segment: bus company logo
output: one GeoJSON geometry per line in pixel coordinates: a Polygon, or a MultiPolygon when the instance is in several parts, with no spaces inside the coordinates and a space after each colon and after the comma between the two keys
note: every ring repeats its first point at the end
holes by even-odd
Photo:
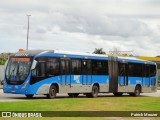
{"type": "Polygon", "coordinates": [[[33,112],[2,112],[2,116],[0,116],[1,117],[7,118],[14,117],[21,117],[19,118],[26,117],[42,117],[42,114],[38,112],[39,113],[33,112]]]}
{"type": "Polygon", "coordinates": [[[12,117],[12,116],[11,112],[2,112],[2,117],[12,117]]]}

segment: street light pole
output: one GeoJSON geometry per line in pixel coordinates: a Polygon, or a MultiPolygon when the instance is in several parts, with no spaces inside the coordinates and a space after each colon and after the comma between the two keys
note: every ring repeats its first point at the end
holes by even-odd
{"type": "Polygon", "coordinates": [[[27,34],[27,43],[26,50],[28,50],[28,44],[29,32],[29,17],[32,15],[27,15],[28,19],[28,23],[27,34]]]}

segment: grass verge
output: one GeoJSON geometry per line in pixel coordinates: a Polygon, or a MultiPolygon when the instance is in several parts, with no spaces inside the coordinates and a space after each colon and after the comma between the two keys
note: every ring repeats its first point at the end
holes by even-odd
{"type": "MultiPolygon", "coordinates": [[[[0,102],[0,111],[36,111],[34,112],[41,111],[160,111],[160,106],[159,97],[143,97],[145,96],[137,97],[132,97],[126,96],[120,97],[106,96],[108,97],[89,98],[57,98],[54,100],[32,100],[28,101],[10,102],[0,102]]],[[[65,117],[56,117],[53,119],[59,119],[57,120],[66,119],[64,120],[69,119],[71,120],[75,118],[73,117],[69,118],[65,117]]],[[[98,117],[94,118],[87,118],[88,120],[92,119],[95,120],[100,119],[102,120],[107,118],[103,117],[97,118],[98,117]]],[[[41,118],[42,120],[45,119],[52,119],[48,117],[46,118],[41,118]]],[[[77,116],[77,118],[81,120],[85,118],[82,117],[78,118],[77,116]]],[[[20,118],[15,118],[15,120],[19,119],[20,118]]],[[[106,119],[110,119],[112,118],[108,118],[106,119]]],[[[25,118],[28,119],[30,118],[25,118]]],[[[40,119],[39,117],[38,120],[40,119]]]]}
{"type": "Polygon", "coordinates": [[[126,96],[122,97],[106,97],[90,98],[58,98],[54,100],[33,100],[29,101],[9,102],[0,102],[0,111],[138,111],[136,110],[143,111],[160,111],[160,106],[159,97],[143,97],[145,96],[137,97],[131,97],[126,96]]]}

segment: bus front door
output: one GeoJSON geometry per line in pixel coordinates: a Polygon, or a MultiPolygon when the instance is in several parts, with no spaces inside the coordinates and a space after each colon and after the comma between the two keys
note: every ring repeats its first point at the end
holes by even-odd
{"type": "Polygon", "coordinates": [[[85,85],[91,85],[92,84],[92,80],[91,69],[91,61],[89,60],[82,60],[82,84],[85,85]]]}
{"type": "Polygon", "coordinates": [[[61,78],[60,83],[63,85],[71,85],[71,81],[70,68],[70,60],[61,60],[61,68],[60,66],[61,70],[60,69],[61,73],[61,77],[60,80],[61,78]]]}

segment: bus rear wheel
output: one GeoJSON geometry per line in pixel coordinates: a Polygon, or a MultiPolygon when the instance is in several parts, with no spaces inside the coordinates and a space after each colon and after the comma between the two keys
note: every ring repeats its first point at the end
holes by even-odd
{"type": "Polygon", "coordinates": [[[57,89],[55,85],[51,85],[49,91],[49,95],[48,93],[47,98],[52,99],[54,99],[56,97],[57,89]]]}
{"type": "Polygon", "coordinates": [[[141,90],[140,86],[136,86],[134,92],[135,93],[130,93],[131,96],[140,96],[141,90]]]}
{"type": "Polygon", "coordinates": [[[87,93],[86,96],[90,98],[94,98],[99,96],[98,95],[99,90],[98,86],[94,85],[92,88],[92,92],[91,93],[87,93]]]}

